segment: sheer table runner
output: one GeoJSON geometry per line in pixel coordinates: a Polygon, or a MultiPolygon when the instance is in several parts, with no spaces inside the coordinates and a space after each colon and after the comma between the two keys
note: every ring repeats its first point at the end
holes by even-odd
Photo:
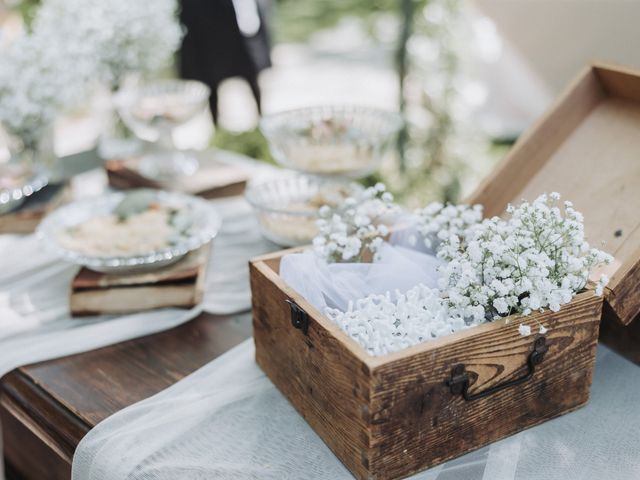
{"type": "MultiPolygon", "coordinates": [[[[76,451],[73,464],[73,480],[91,480],[248,479],[345,480],[353,477],[255,364],[253,340],[248,340],[164,391],[119,412],[98,425],[82,440],[76,451]]],[[[584,408],[481,449],[412,477],[421,480],[597,480],[605,478],[628,480],[640,478],[640,416],[636,407],[640,391],[640,368],[600,345],[591,402],[584,408]]]]}

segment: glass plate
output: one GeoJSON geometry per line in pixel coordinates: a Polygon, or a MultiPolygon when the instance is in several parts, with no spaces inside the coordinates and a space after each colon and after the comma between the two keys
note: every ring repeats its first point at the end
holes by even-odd
{"type": "Polygon", "coordinates": [[[134,192],[149,192],[158,204],[179,209],[189,209],[192,222],[187,235],[182,236],[171,246],[158,250],[128,256],[104,256],[90,255],[67,248],[59,240],[60,233],[93,217],[110,214],[130,192],[119,192],[79,201],[66,205],[56,210],[46,217],[37,228],[37,235],[46,247],[65,260],[103,273],[128,273],[156,269],[175,262],[191,251],[199,248],[213,239],[221,228],[221,219],[215,208],[207,200],[184,194],[155,190],[138,190],[134,192]]]}
{"type": "Polygon", "coordinates": [[[8,213],[22,204],[26,198],[39,191],[48,184],[48,180],[46,176],[42,175],[34,175],[30,177],[22,184],[10,187],[0,188],[0,214],[8,213]]]}

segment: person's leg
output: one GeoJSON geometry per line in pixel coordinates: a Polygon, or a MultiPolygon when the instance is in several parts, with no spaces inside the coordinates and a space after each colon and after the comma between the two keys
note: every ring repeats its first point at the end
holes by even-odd
{"type": "Polygon", "coordinates": [[[209,99],[210,108],[214,124],[217,126],[218,122],[218,85],[210,85],[211,92],[209,99]]]}
{"type": "Polygon", "coordinates": [[[204,83],[210,88],[211,92],[209,99],[209,103],[214,124],[217,124],[218,116],[218,94],[217,90],[220,80],[215,64],[216,52],[212,53],[210,45],[220,43],[218,38],[210,36],[217,17],[215,15],[216,7],[207,0],[181,0],[181,8],[180,17],[181,21],[186,28],[186,33],[182,40],[182,44],[179,55],[180,78],[198,80],[204,83]]]}
{"type": "Polygon", "coordinates": [[[246,81],[248,82],[257,105],[257,107],[259,114],[262,114],[261,101],[261,92],[258,81],[258,75],[253,75],[255,76],[245,77],[246,81]]]}

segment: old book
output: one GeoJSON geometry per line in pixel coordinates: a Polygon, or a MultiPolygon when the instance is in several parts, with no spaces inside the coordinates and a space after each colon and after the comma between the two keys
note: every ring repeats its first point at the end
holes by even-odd
{"type": "Polygon", "coordinates": [[[0,234],[10,233],[17,234],[25,234],[32,233],[44,216],[62,204],[67,197],[69,189],[66,183],[46,185],[43,189],[26,198],[23,204],[19,206],[16,210],[0,215],[0,234]]]}
{"type": "Polygon", "coordinates": [[[209,199],[243,194],[248,178],[248,172],[246,168],[209,158],[202,158],[200,162],[200,167],[195,175],[174,178],[170,184],[145,177],[137,168],[138,159],[114,160],[107,160],[105,163],[110,187],[123,190],[135,188],[156,188],[173,190],[203,197],[209,199]]]}
{"type": "Polygon", "coordinates": [[[174,264],[161,269],[142,273],[119,275],[101,273],[82,268],[73,280],[70,298],[70,310],[73,316],[83,316],[101,314],[116,314],[137,312],[153,309],[170,307],[189,308],[201,303],[210,247],[207,245],[189,254],[183,259],[174,264]]]}

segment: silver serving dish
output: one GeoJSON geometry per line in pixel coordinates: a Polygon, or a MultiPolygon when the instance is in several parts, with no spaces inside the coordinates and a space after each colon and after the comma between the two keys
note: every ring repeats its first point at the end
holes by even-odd
{"type": "Polygon", "coordinates": [[[310,244],[312,240],[318,233],[316,223],[318,219],[318,208],[325,204],[334,204],[341,203],[347,196],[351,196],[362,190],[361,186],[349,183],[324,181],[316,177],[297,176],[277,178],[253,185],[249,185],[244,196],[253,208],[258,220],[262,234],[268,239],[281,246],[290,247],[310,244]]]}
{"type": "Polygon", "coordinates": [[[45,246],[65,260],[103,273],[132,273],[156,269],[177,261],[191,251],[197,249],[211,241],[219,232],[221,225],[221,218],[211,203],[203,199],[188,195],[157,190],[142,190],[154,196],[154,202],[188,212],[190,223],[187,233],[181,234],[171,246],[158,250],[133,255],[119,256],[106,256],[90,255],[70,249],[60,242],[60,237],[63,232],[93,217],[111,214],[129,192],[111,193],[98,197],[74,202],[57,209],[46,217],[38,227],[36,233],[45,246]]]}
{"type": "Polygon", "coordinates": [[[48,178],[43,175],[34,175],[29,177],[22,183],[16,186],[0,188],[0,214],[7,213],[19,207],[25,200],[25,199],[44,188],[48,183],[48,178]]]}
{"type": "Polygon", "coordinates": [[[328,176],[358,178],[375,171],[392,145],[403,123],[399,114],[374,108],[351,106],[319,106],[291,110],[264,116],[260,122],[260,129],[267,139],[273,156],[283,166],[309,174],[328,176]]]}

